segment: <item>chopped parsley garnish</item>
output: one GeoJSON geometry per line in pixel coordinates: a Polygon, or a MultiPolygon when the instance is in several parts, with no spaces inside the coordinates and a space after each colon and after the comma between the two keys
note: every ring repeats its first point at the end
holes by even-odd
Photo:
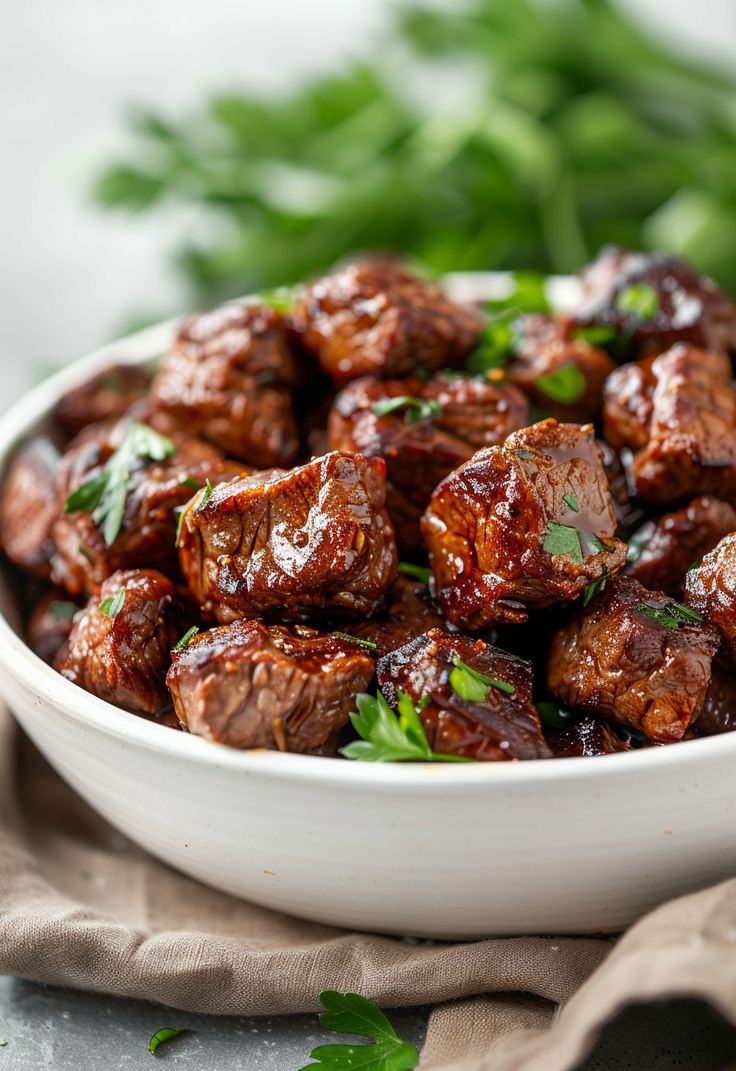
{"type": "Polygon", "coordinates": [[[198,626],[194,625],[187,630],[175,645],[174,650],[179,650],[187,647],[192,639],[198,634],[200,630],[198,626]]]}
{"type": "Polygon", "coordinates": [[[452,762],[473,761],[459,756],[438,754],[431,750],[419,714],[429,703],[429,696],[425,696],[415,705],[405,693],[398,692],[398,714],[390,708],[382,693],[378,691],[375,697],[361,692],[356,699],[357,711],[350,715],[352,725],[362,739],[350,743],[341,749],[341,753],[348,759],[373,762],[418,761],[445,761],[452,762]]]}
{"type": "Polygon", "coordinates": [[[453,660],[453,668],[449,676],[449,682],[453,690],[461,698],[473,702],[481,702],[485,700],[491,687],[511,696],[515,694],[515,686],[505,681],[488,676],[470,666],[458,657],[453,660]]]}
{"type": "Polygon", "coordinates": [[[578,401],[584,394],[586,390],[586,380],[578,365],[571,363],[563,366],[551,373],[538,377],[535,382],[537,389],[554,401],[566,404],[572,404],[578,401]]]}
{"type": "Polygon", "coordinates": [[[616,337],[616,331],[614,327],[605,325],[593,325],[589,326],[579,326],[574,329],[574,337],[579,340],[584,341],[594,346],[604,346],[613,341],[616,337]]]}
{"type": "Polygon", "coordinates": [[[583,550],[586,557],[601,553],[613,551],[614,546],[602,540],[595,534],[582,529],[579,534],[583,550]]]}
{"type": "Polygon", "coordinates": [[[51,616],[60,619],[70,619],[75,615],[79,608],[76,604],[70,601],[58,600],[54,600],[48,604],[47,611],[51,616]]]}
{"type": "Polygon", "coordinates": [[[268,289],[258,292],[248,299],[248,303],[262,305],[270,308],[279,313],[287,313],[293,310],[300,296],[300,286],[281,286],[272,289],[268,289]]]}
{"type": "Polygon", "coordinates": [[[419,1064],[419,1052],[413,1044],[401,1040],[384,1014],[375,1004],[359,994],[324,991],[319,996],[326,1011],[320,1015],[320,1026],[330,1030],[371,1039],[370,1044],[358,1046],[354,1044],[329,1044],[316,1047],[310,1054],[311,1059],[317,1061],[300,1071],[346,1071],[363,1069],[368,1071],[412,1071],[419,1064]]]}
{"type": "Polygon", "coordinates": [[[110,596],[104,599],[100,606],[100,611],[114,620],[124,603],[126,592],[124,585],[117,592],[114,596],[110,596]]]}
{"type": "Polygon", "coordinates": [[[551,555],[564,554],[575,562],[582,563],[584,559],[580,538],[580,534],[577,528],[560,524],[556,522],[549,522],[543,544],[543,549],[551,555]]]}
{"type": "Polygon", "coordinates": [[[566,494],[563,496],[563,500],[568,507],[574,512],[579,512],[579,506],[578,501],[576,495],[572,494],[566,494]]]}
{"type": "Polygon", "coordinates": [[[676,629],[683,625],[702,622],[702,616],[694,610],[673,601],[669,603],[664,607],[655,606],[645,603],[641,603],[636,607],[637,611],[659,624],[672,629],[676,629]]]}
{"type": "Polygon", "coordinates": [[[187,1028],[177,1029],[165,1027],[155,1032],[149,1040],[148,1049],[151,1054],[155,1054],[159,1047],[166,1042],[183,1034],[188,1032],[187,1028]]]}
{"type": "Polygon", "coordinates": [[[196,512],[204,509],[212,494],[213,490],[213,486],[208,477],[205,483],[205,487],[202,495],[195,507],[196,512]]]}
{"type": "Polygon", "coordinates": [[[384,416],[402,409],[406,409],[405,418],[406,424],[412,424],[435,417],[443,410],[440,403],[432,399],[424,399],[408,395],[402,395],[381,400],[372,405],[372,411],[379,416],[384,416]]]}
{"type": "Polygon", "coordinates": [[[428,567],[406,562],[399,562],[398,567],[398,571],[404,575],[414,578],[428,584],[432,576],[432,570],[428,567]]]}
{"type": "Polygon", "coordinates": [[[659,310],[659,296],[657,290],[648,283],[637,283],[629,286],[620,291],[616,300],[616,309],[620,314],[629,315],[640,320],[651,320],[656,316],[659,310]]]}
{"type": "Polygon", "coordinates": [[[517,312],[530,313],[548,313],[552,310],[546,293],[546,278],[543,274],[532,271],[518,271],[513,273],[513,288],[511,292],[506,298],[489,301],[486,306],[491,310],[496,312],[507,309],[517,312]]]}
{"type": "Polygon", "coordinates": [[[591,600],[596,594],[604,589],[606,584],[608,572],[607,566],[603,564],[603,568],[601,576],[587,585],[583,592],[582,605],[587,606],[591,600]]]}
{"type": "Polygon", "coordinates": [[[377,646],[376,642],[366,639],[358,637],[339,631],[334,631],[329,635],[334,638],[346,640],[364,647],[369,650],[373,651],[377,650],[377,646]]]}
{"type": "Polygon", "coordinates": [[[528,450],[522,449],[518,449],[514,451],[518,457],[523,460],[535,458],[535,454],[528,450]]]}
{"type": "Polygon", "coordinates": [[[188,477],[180,476],[179,483],[183,486],[197,490],[199,489],[199,483],[192,477],[188,477]]]}
{"type": "Polygon", "coordinates": [[[555,729],[561,729],[566,727],[575,721],[575,716],[560,706],[556,702],[550,701],[540,701],[536,703],[536,709],[539,715],[541,722],[547,727],[555,729]]]}
{"type": "Polygon", "coordinates": [[[130,475],[135,463],[141,460],[159,461],[171,456],[176,452],[172,441],[147,426],[130,419],[126,425],[120,444],[110,457],[101,471],[70,494],[65,503],[64,512],[90,511],[94,523],[100,526],[105,543],[109,546],[113,543],[121,529],[130,475]]]}
{"type": "Polygon", "coordinates": [[[516,322],[520,315],[520,308],[514,307],[505,310],[492,317],[483,327],[475,347],[467,359],[467,367],[470,372],[481,374],[493,369],[503,369],[518,340],[518,329],[516,322]]]}

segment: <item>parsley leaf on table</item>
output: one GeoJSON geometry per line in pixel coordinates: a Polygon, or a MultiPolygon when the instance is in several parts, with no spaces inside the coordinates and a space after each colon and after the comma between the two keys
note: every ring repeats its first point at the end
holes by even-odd
{"type": "Polygon", "coordinates": [[[311,1068],[319,1068],[325,1071],[413,1071],[419,1061],[419,1053],[415,1046],[400,1039],[388,1019],[375,1004],[359,994],[324,991],[319,996],[326,1010],[320,1017],[320,1024],[328,1029],[372,1039],[372,1043],[365,1045],[336,1044],[319,1046],[312,1051],[311,1058],[317,1062],[300,1070],[307,1071],[311,1068]]]}

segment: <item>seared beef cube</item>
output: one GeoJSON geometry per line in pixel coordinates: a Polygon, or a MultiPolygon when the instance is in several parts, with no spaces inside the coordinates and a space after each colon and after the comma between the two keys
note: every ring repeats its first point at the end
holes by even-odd
{"type": "Polygon", "coordinates": [[[632,502],[630,491],[628,474],[621,454],[604,440],[597,437],[596,442],[608,482],[615,514],[618,522],[619,529],[629,529],[641,520],[642,509],[632,502]]]}
{"type": "Polygon", "coordinates": [[[80,608],[76,602],[70,601],[68,596],[62,589],[50,589],[39,600],[34,607],[26,628],[26,638],[31,649],[48,664],[52,664],[65,646],[71,631],[73,618],[80,608]]]}
{"type": "Polygon", "coordinates": [[[430,746],[435,752],[488,761],[546,758],[550,753],[542,734],[539,717],[532,702],[532,670],[528,662],[488,645],[483,641],[450,634],[440,629],[432,630],[380,659],[377,666],[378,685],[390,706],[396,707],[401,692],[405,693],[417,706],[430,746]]]}
{"type": "Polygon", "coordinates": [[[501,444],[509,434],[529,425],[529,403],[523,392],[507,380],[500,370],[492,370],[484,377],[439,375],[422,385],[421,396],[440,407],[433,417],[436,427],[466,443],[475,450],[488,446],[501,444]]]}
{"type": "Polygon", "coordinates": [[[656,358],[651,367],[656,383],[652,398],[652,414],[649,424],[647,445],[634,456],[630,474],[637,494],[644,501],[666,505],[683,501],[696,494],[709,492],[730,499],[736,497],[736,391],[730,383],[730,363],[724,355],[702,351],[682,344],[656,358]]]}
{"type": "Polygon", "coordinates": [[[423,581],[399,574],[394,585],[386,594],[383,606],[373,615],[360,621],[345,626],[348,634],[376,643],[375,655],[379,658],[431,629],[445,627],[444,619],[432,602],[427,585],[423,581]]]}
{"type": "Polygon", "coordinates": [[[294,312],[293,319],[305,347],[316,355],[322,367],[338,383],[369,374],[388,376],[410,375],[420,368],[432,372],[445,367],[458,367],[475,343],[481,327],[481,317],[476,311],[453,302],[436,286],[411,275],[397,264],[386,260],[369,260],[342,267],[308,287],[303,302],[294,312]]]}
{"type": "Polygon", "coordinates": [[[550,651],[547,682],[549,690],[562,704],[632,725],[657,743],[668,743],[681,739],[700,713],[711,676],[711,661],[718,648],[718,634],[715,628],[662,593],[649,591],[631,577],[619,576],[608,581],[606,588],[575,614],[554,636],[550,651]]]}
{"type": "Polygon", "coordinates": [[[547,733],[547,740],[555,757],[585,757],[605,755],[629,750],[629,745],[605,723],[593,717],[589,716],[563,729],[547,733]]]}
{"type": "Polygon", "coordinates": [[[449,620],[459,628],[480,629],[497,622],[522,623],[528,618],[527,607],[543,607],[577,597],[590,584],[619,570],[625,561],[626,546],[614,537],[615,519],[609,488],[591,426],[561,425],[551,419],[510,435],[504,446],[484,449],[445,479],[437,488],[422,521],[436,583],[438,603],[449,620]]]}
{"type": "Polygon", "coordinates": [[[62,511],[70,495],[102,474],[104,466],[121,446],[129,423],[125,421],[112,425],[98,425],[82,433],[71,445],[60,463],[55,497],[57,517],[53,530],[56,552],[52,565],[53,580],[73,594],[94,592],[101,582],[118,569],[154,565],[169,571],[177,567],[175,541],[179,509],[208,481],[214,484],[241,474],[244,468],[240,463],[224,460],[217,449],[186,433],[176,432],[171,439],[175,453],[157,462],[143,456],[135,461],[125,485],[125,499],[120,531],[108,546],[103,529],[93,519],[93,511],[82,509],[67,513],[62,511]]]}
{"type": "Polygon", "coordinates": [[[694,727],[698,735],[716,735],[736,730],[736,677],[715,665],[712,674],[702,710],[694,727]]]}
{"type": "Polygon", "coordinates": [[[56,515],[56,474],[59,458],[58,452],[49,439],[38,437],[22,445],[10,460],[0,496],[0,543],[7,557],[16,565],[25,570],[48,577],[54,549],[52,530],[56,515]]]}
{"type": "Polygon", "coordinates": [[[628,448],[632,450],[640,450],[647,445],[653,406],[652,398],[657,381],[652,370],[654,358],[650,357],[622,365],[608,377],[604,386],[603,411],[605,437],[609,444],[616,449],[628,448]]]}
{"type": "Polygon", "coordinates": [[[610,325],[618,334],[630,337],[634,352],[644,354],[660,351],[680,340],[706,348],[729,350],[736,348],[736,307],[711,279],[699,275],[685,259],[665,253],[636,253],[609,246],[602,249],[597,258],[581,274],[583,297],[575,313],[576,322],[583,325],[610,325]]]}
{"type": "Polygon", "coordinates": [[[563,421],[582,422],[593,420],[601,410],[601,395],[606,378],[616,366],[608,354],[575,335],[572,323],[568,317],[535,314],[520,319],[518,342],[505,370],[508,379],[526,393],[537,408],[563,421]]]}
{"type": "Polygon", "coordinates": [[[147,394],[151,377],[146,370],[137,366],[120,364],[105,369],[83,385],[70,391],[61,398],[55,407],[55,417],[67,437],[71,439],[90,425],[109,420],[115,420],[125,415],[132,406],[147,394]]]}
{"type": "Polygon", "coordinates": [[[298,454],[299,438],[293,407],[293,391],[298,382],[298,370],[288,345],[284,318],[271,309],[258,306],[231,305],[189,318],[179,331],[172,350],[164,360],[151,388],[152,404],[186,430],[205,438],[231,456],[259,468],[291,465],[298,454]]]}
{"type": "Polygon", "coordinates": [[[96,696],[136,713],[155,714],[169,702],[165,679],[170,662],[170,652],[179,638],[181,625],[174,601],[174,585],[156,570],[118,570],[103,583],[100,591],[74,619],[66,650],[56,663],[56,668],[68,679],[96,696]]]}
{"type": "Polygon", "coordinates": [[[640,581],[647,588],[661,590],[676,596],[682,592],[687,572],[726,535],[736,530],[736,512],[732,506],[713,496],[707,495],[696,498],[681,509],[646,523],[632,536],[629,548],[629,560],[623,572],[640,581]]]}
{"type": "Polygon", "coordinates": [[[181,565],[191,590],[206,614],[212,614],[222,624],[247,616],[276,615],[292,618],[337,609],[361,614],[373,611],[395,577],[397,560],[393,530],[385,511],[385,466],[383,460],[334,452],[289,471],[269,470],[216,487],[206,500],[196,500],[184,511],[179,542],[181,565]]]}
{"type": "Polygon", "coordinates": [[[173,653],[173,663],[167,677],[177,715],[191,732],[235,748],[266,748],[305,753],[334,754],[338,733],[355,707],[356,695],[367,687],[374,673],[374,660],[357,644],[298,626],[293,631],[252,621],[242,620],[204,632],[173,653]]]}
{"type": "Polygon", "coordinates": [[[699,613],[720,632],[723,652],[729,662],[736,664],[736,532],[726,536],[704,557],[699,565],[687,573],[685,587],[685,603],[699,613]]]}

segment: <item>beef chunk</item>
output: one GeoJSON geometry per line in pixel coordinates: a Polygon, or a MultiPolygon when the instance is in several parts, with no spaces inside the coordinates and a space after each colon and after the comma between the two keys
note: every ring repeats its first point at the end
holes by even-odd
{"type": "Polygon", "coordinates": [[[668,743],[681,739],[701,711],[711,674],[711,661],[718,647],[718,631],[659,592],[649,591],[631,577],[619,576],[609,580],[604,590],[557,632],[551,644],[547,679],[550,692],[565,705],[633,725],[655,742],[668,743]]]}
{"type": "Polygon", "coordinates": [[[44,437],[38,437],[24,443],[10,460],[0,496],[0,542],[7,557],[17,566],[39,575],[48,576],[54,549],[52,530],[56,515],[56,477],[59,455],[51,441],[44,437]]]}
{"type": "Polygon", "coordinates": [[[521,388],[538,408],[563,421],[584,422],[595,419],[601,408],[601,395],[606,378],[615,369],[615,364],[606,352],[575,336],[574,326],[568,317],[536,314],[521,318],[519,323],[518,342],[505,370],[509,381],[521,388]]]}
{"type": "Polygon", "coordinates": [[[705,699],[702,711],[695,725],[695,729],[698,735],[715,735],[736,730],[736,677],[715,665],[705,699]]]}
{"type": "Polygon", "coordinates": [[[285,319],[271,309],[258,306],[229,305],[188,319],[179,331],[172,350],[164,360],[151,388],[152,405],[174,420],[181,428],[205,438],[231,456],[259,468],[291,465],[298,454],[299,438],[293,407],[293,391],[298,381],[298,368],[288,346],[285,319]]]}
{"type": "Polygon", "coordinates": [[[647,445],[653,406],[652,398],[657,382],[652,367],[654,358],[650,357],[622,365],[608,377],[604,386],[603,412],[605,437],[613,448],[639,450],[647,445]]]}
{"type": "Polygon", "coordinates": [[[478,445],[502,442],[509,433],[528,422],[528,406],[523,396],[514,387],[494,385],[487,381],[463,378],[451,382],[436,380],[425,384],[416,379],[382,380],[375,377],[365,377],[351,383],[339,393],[329,417],[328,444],[330,449],[361,453],[385,459],[387,480],[387,511],[395,527],[398,544],[403,551],[412,552],[422,545],[419,521],[434,489],[443,478],[470,457],[478,445]],[[407,405],[384,413],[380,409],[407,398],[407,405]]]}
{"type": "Polygon", "coordinates": [[[431,747],[435,752],[488,761],[546,758],[550,754],[542,735],[540,721],[532,700],[532,672],[529,663],[478,640],[450,634],[439,629],[433,629],[380,659],[377,668],[378,683],[389,705],[396,707],[400,692],[404,693],[416,704],[426,703],[419,712],[431,747]],[[489,685],[485,696],[478,699],[463,698],[453,685],[453,675],[458,659],[476,672],[501,683],[503,689],[489,685]]]}
{"type": "Polygon", "coordinates": [[[422,369],[432,372],[442,368],[459,366],[476,341],[481,325],[481,317],[476,311],[453,302],[436,286],[413,276],[395,263],[385,260],[369,260],[342,267],[308,287],[303,302],[294,312],[294,323],[306,348],[316,354],[321,366],[338,384],[363,375],[403,376],[422,369]]]}
{"type": "Polygon", "coordinates": [[[56,668],[68,679],[98,697],[137,713],[155,714],[169,702],[164,680],[170,663],[170,652],[179,638],[181,625],[174,601],[175,589],[171,582],[155,569],[117,571],[105,581],[99,592],[74,619],[66,650],[56,663],[56,668]]]}
{"type": "Polygon", "coordinates": [[[277,615],[293,618],[335,608],[360,614],[373,611],[395,577],[397,560],[393,529],[383,508],[385,497],[385,466],[383,460],[334,452],[289,471],[269,470],[217,487],[205,502],[192,502],[183,515],[180,540],[180,562],[191,589],[204,611],[224,624],[244,616],[277,615]]]}
{"type": "Polygon", "coordinates": [[[609,325],[619,334],[629,337],[634,353],[645,354],[664,350],[680,339],[700,347],[727,350],[736,349],[736,308],[712,280],[699,275],[688,262],[679,257],[663,253],[635,253],[610,246],[603,248],[596,259],[581,274],[583,297],[574,315],[576,322],[583,325],[609,325]]]}
{"type": "Polygon", "coordinates": [[[386,595],[383,605],[374,615],[345,627],[350,634],[360,638],[372,641],[376,644],[376,656],[380,657],[402,646],[431,628],[444,627],[444,619],[432,602],[427,585],[423,582],[401,574],[386,595]]]}
{"type": "Polygon", "coordinates": [[[48,664],[52,664],[65,646],[71,631],[73,618],[80,608],[76,602],[72,602],[63,590],[56,588],[51,588],[35,604],[26,628],[26,638],[31,649],[48,664]]]}
{"type": "Polygon", "coordinates": [[[257,621],[242,620],[215,628],[196,637],[184,648],[175,651],[167,679],[177,714],[191,732],[235,748],[266,748],[305,753],[334,754],[338,733],[355,707],[355,696],[367,687],[374,673],[374,662],[359,645],[299,626],[292,631],[282,627],[268,627],[257,621]]]}
{"type": "Polygon", "coordinates": [[[547,740],[555,757],[582,757],[599,756],[629,750],[629,745],[605,723],[593,717],[589,716],[561,730],[547,733],[547,740]]]}
{"type": "Polygon", "coordinates": [[[685,601],[687,605],[697,611],[712,625],[718,629],[722,641],[723,653],[730,662],[736,664],[736,532],[726,536],[708,553],[704,556],[700,565],[687,573],[685,588],[685,601]]]}
{"type": "Polygon", "coordinates": [[[591,426],[563,425],[549,419],[509,436],[504,446],[482,450],[438,485],[422,521],[436,582],[438,603],[449,620],[460,628],[479,629],[496,622],[520,623],[526,620],[528,606],[543,607],[579,596],[590,582],[617,571],[624,564],[626,547],[613,537],[616,522],[607,481],[591,426]]]}
{"type": "Polygon", "coordinates": [[[150,384],[150,374],[139,366],[119,364],[108,367],[81,386],[70,391],[61,398],[55,409],[55,417],[67,437],[72,439],[89,425],[122,417],[137,402],[145,396],[150,384]]]}
{"type": "Polygon", "coordinates": [[[676,596],[682,592],[687,572],[696,563],[727,534],[736,531],[736,512],[731,505],[710,495],[704,495],[693,500],[685,507],[644,524],[632,537],[629,549],[629,560],[623,572],[640,581],[647,588],[661,590],[676,596]]]}
{"type": "Polygon", "coordinates": [[[64,514],[64,504],[72,492],[101,473],[104,466],[120,445],[128,422],[123,421],[113,425],[97,425],[82,433],[71,445],[60,463],[55,497],[57,517],[52,530],[57,550],[52,564],[53,580],[73,594],[94,592],[101,582],[117,569],[156,565],[168,571],[177,566],[175,540],[179,507],[183,506],[208,479],[214,484],[242,473],[243,465],[225,460],[217,449],[186,433],[178,432],[171,437],[176,453],[159,462],[140,457],[135,463],[129,476],[120,532],[108,547],[102,530],[86,509],[64,514]]]}

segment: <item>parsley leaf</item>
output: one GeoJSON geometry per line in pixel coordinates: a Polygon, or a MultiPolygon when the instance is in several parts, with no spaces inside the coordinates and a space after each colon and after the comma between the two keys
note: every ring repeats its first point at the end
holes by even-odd
{"type": "Polygon", "coordinates": [[[369,650],[374,651],[377,649],[377,644],[373,641],[355,636],[339,631],[334,631],[330,633],[331,637],[339,639],[346,640],[364,647],[369,650]]]}
{"type": "Polygon", "coordinates": [[[456,694],[462,698],[472,702],[483,702],[487,697],[489,688],[493,687],[506,694],[513,696],[516,690],[514,686],[508,682],[490,677],[475,669],[457,657],[453,661],[453,668],[449,676],[449,683],[456,694]]]}
{"type": "Polygon", "coordinates": [[[480,375],[492,369],[503,369],[509,356],[517,343],[518,335],[518,319],[520,315],[520,309],[515,307],[504,310],[491,318],[484,326],[478,338],[477,342],[466,363],[469,371],[480,375]]]}
{"type": "Polygon", "coordinates": [[[155,1054],[158,1048],[166,1042],[183,1034],[188,1032],[187,1028],[177,1029],[168,1027],[164,1027],[155,1032],[149,1040],[148,1049],[151,1054],[155,1054]]]}
{"type": "Polygon", "coordinates": [[[248,300],[248,304],[256,304],[268,307],[279,313],[285,314],[293,310],[300,297],[300,286],[283,286],[263,290],[251,296],[248,300]]]}
{"type": "Polygon", "coordinates": [[[372,405],[372,411],[379,416],[387,415],[401,409],[406,409],[405,420],[406,424],[413,424],[423,420],[430,419],[439,414],[442,410],[440,403],[432,399],[424,399],[408,395],[402,395],[381,400],[372,405]]]}
{"type": "Polygon", "coordinates": [[[205,483],[204,492],[194,508],[197,511],[204,509],[212,494],[213,490],[213,486],[208,477],[205,483]]]}
{"type": "Polygon", "coordinates": [[[579,326],[574,329],[574,338],[586,342],[591,345],[596,346],[604,346],[613,341],[616,337],[616,330],[612,326],[602,325],[592,325],[590,326],[579,326]]]}
{"type": "Polygon", "coordinates": [[[320,1024],[327,1029],[372,1039],[372,1043],[364,1046],[340,1044],[319,1046],[311,1052],[311,1058],[318,1062],[300,1070],[306,1071],[310,1068],[321,1068],[325,1071],[357,1071],[361,1068],[372,1071],[413,1071],[419,1061],[419,1053],[415,1046],[400,1039],[388,1019],[375,1004],[359,994],[324,991],[319,996],[326,1010],[320,1017],[320,1024]]]}
{"type": "Polygon", "coordinates": [[[657,290],[649,284],[645,283],[631,284],[619,292],[616,301],[616,309],[620,314],[628,315],[641,320],[651,320],[656,316],[659,310],[659,296],[657,290]]]}
{"type": "Polygon", "coordinates": [[[654,606],[647,603],[641,603],[635,608],[641,613],[659,624],[672,629],[676,629],[683,625],[697,623],[701,623],[703,619],[699,613],[687,607],[673,601],[664,607],[654,606]]]}
{"type": "Polygon", "coordinates": [[[556,402],[567,404],[576,403],[584,394],[587,386],[585,377],[580,369],[576,364],[571,363],[562,366],[553,372],[538,377],[535,382],[537,389],[556,402]]]}
{"type": "Polygon", "coordinates": [[[350,759],[375,762],[410,761],[472,761],[459,756],[438,754],[431,751],[419,713],[430,702],[427,695],[416,706],[405,693],[399,691],[398,704],[398,715],[389,706],[379,690],[375,698],[364,692],[356,696],[357,712],[350,715],[352,725],[362,739],[350,743],[341,749],[341,754],[350,759]]]}
{"type": "Polygon", "coordinates": [[[603,565],[602,573],[600,577],[588,584],[583,591],[582,605],[586,607],[594,596],[605,588],[607,579],[608,571],[607,566],[603,565]]]}
{"type": "Polygon", "coordinates": [[[398,567],[399,572],[405,575],[419,580],[426,584],[428,584],[432,576],[432,571],[430,568],[406,562],[399,562],[398,567]]]}
{"type": "Polygon", "coordinates": [[[574,562],[582,563],[584,558],[578,529],[551,521],[548,525],[543,544],[543,549],[551,555],[561,554],[570,557],[574,562]]]}
{"type": "Polygon", "coordinates": [[[579,512],[579,504],[576,495],[572,494],[566,494],[563,496],[563,500],[568,507],[574,512],[579,512]]]}
{"type": "Polygon", "coordinates": [[[190,642],[200,631],[199,626],[193,625],[188,629],[175,645],[174,650],[179,650],[185,648],[190,642]]]}
{"type": "Polygon", "coordinates": [[[114,596],[107,597],[100,605],[100,611],[114,620],[121,609],[124,603],[126,593],[126,589],[123,585],[114,596]]]}
{"type": "Polygon", "coordinates": [[[105,543],[109,546],[113,543],[121,529],[131,471],[135,463],[140,460],[159,461],[175,454],[173,442],[147,426],[130,419],[126,425],[119,445],[107,461],[102,471],[84,483],[69,495],[64,506],[64,512],[91,512],[93,522],[101,528],[105,543]]]}

